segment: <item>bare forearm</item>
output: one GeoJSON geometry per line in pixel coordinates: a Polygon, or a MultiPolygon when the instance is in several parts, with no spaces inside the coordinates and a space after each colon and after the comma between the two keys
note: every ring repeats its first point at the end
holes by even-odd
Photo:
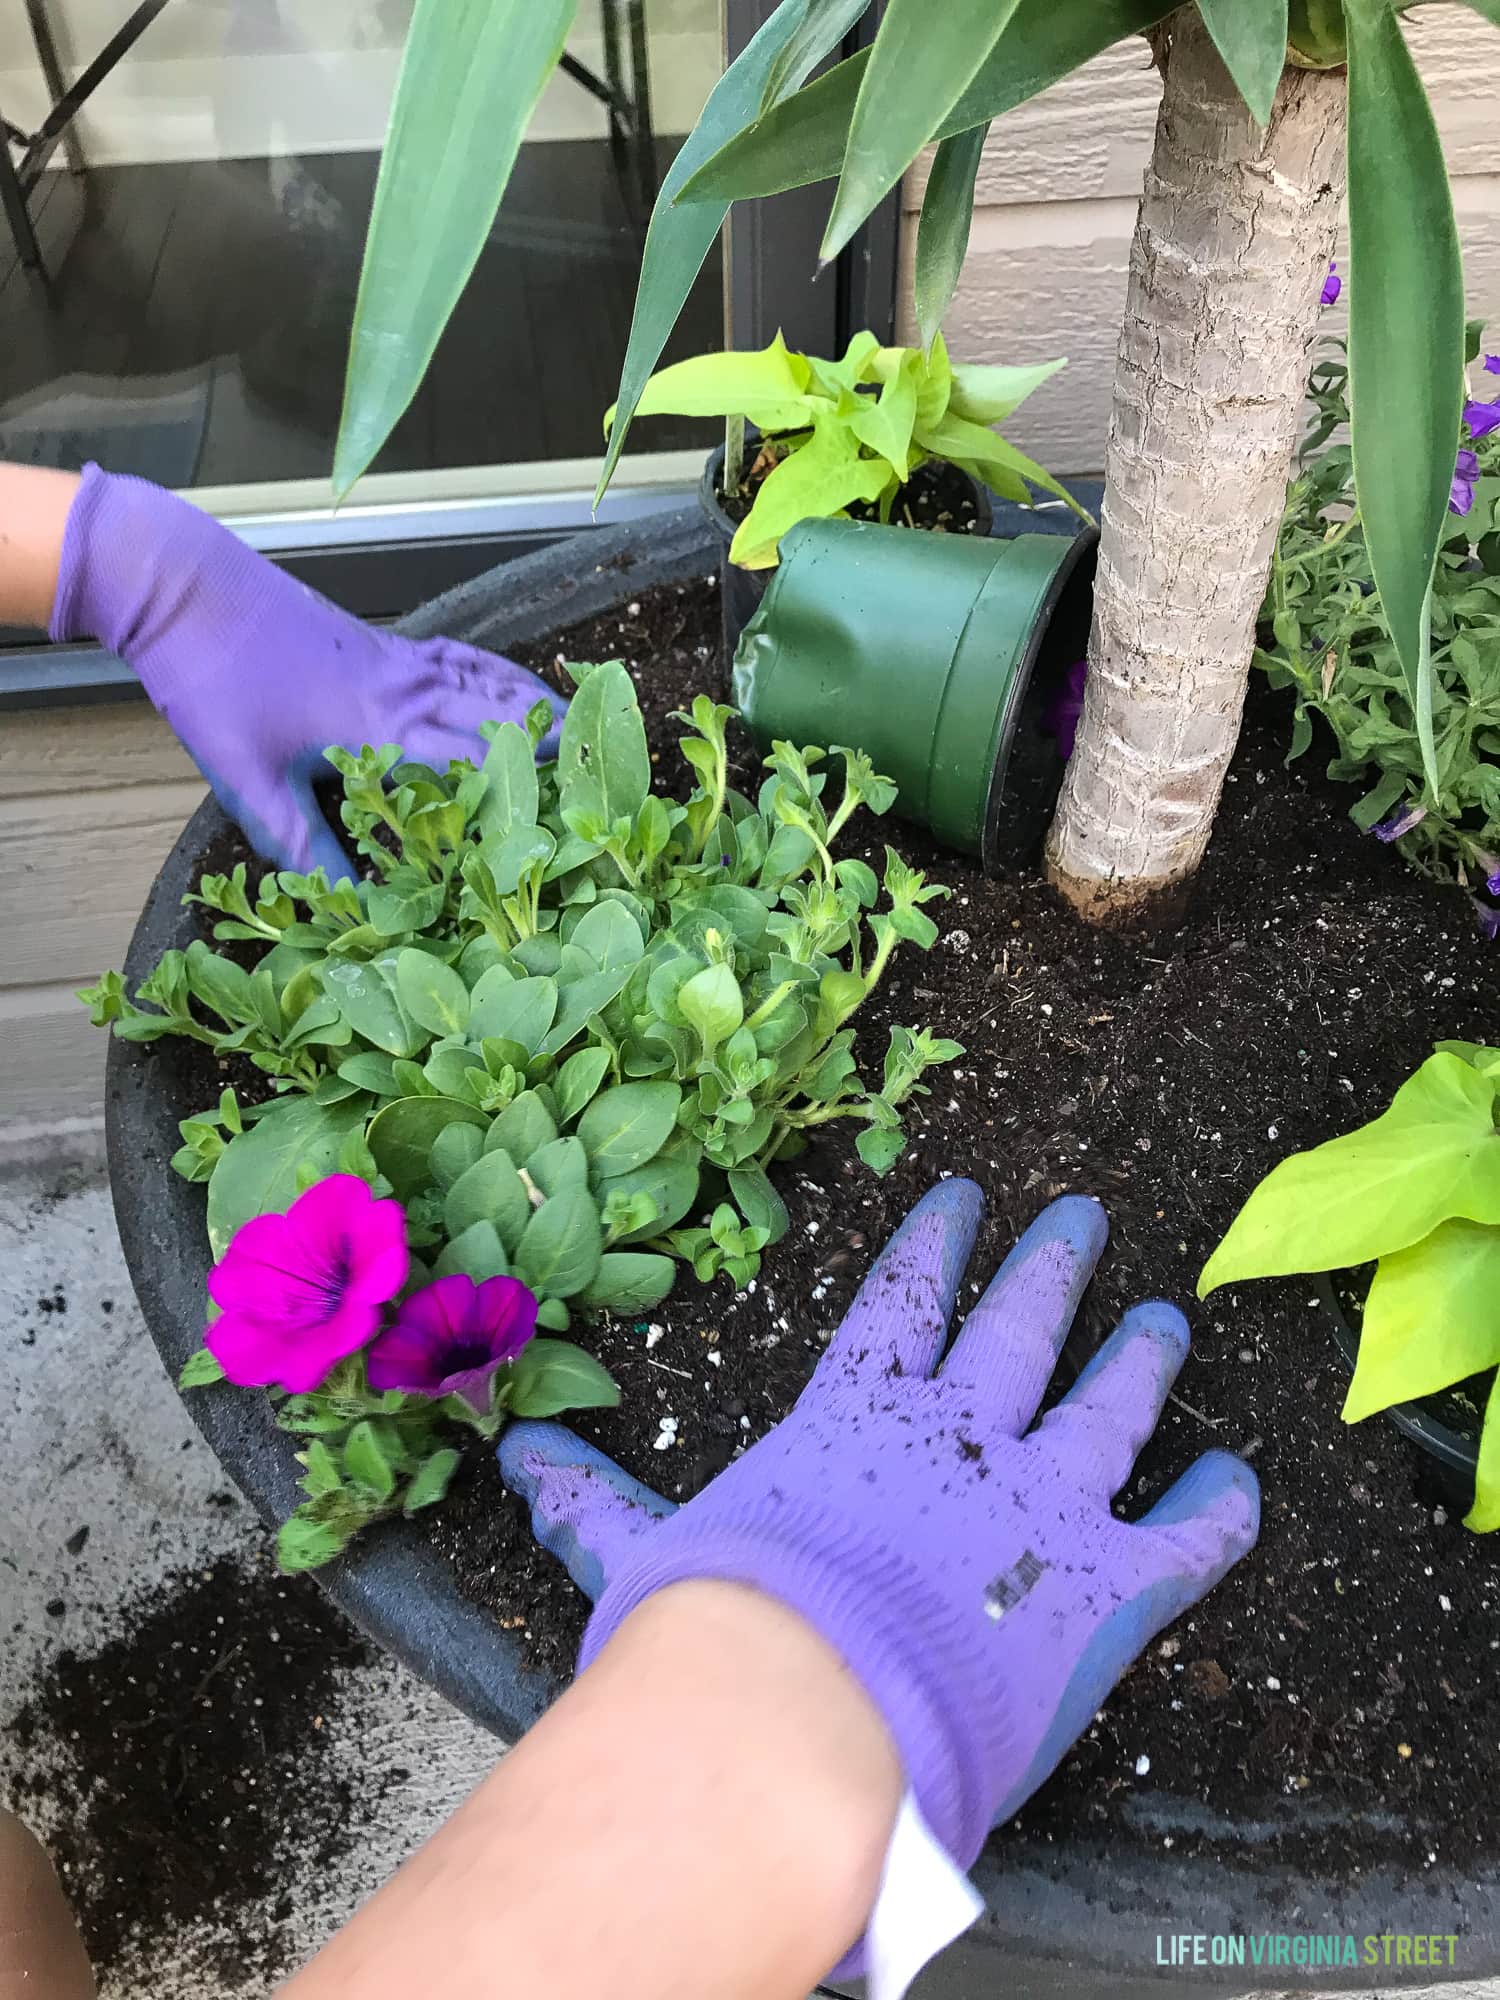
{"type": "Polygon", "coordinates": [[[285,2000],[408,2000],[439,1976],[444,1989],[474,1995],[546,1992],[552,2000],[700,2000],[800,2000],[859,1936],[871,1908],[903,1783],[894,1747],[874,1707],[822,1640],[789,1611],[733,1584],[695,1583],[665,1591],[642,1606],[587,1673],[455,1816],[288,1988],[285,2000]]]}
{"type": "Polygon", "coordinates": [[[52,613],[67,517],[79,484],[78,476],[49,469],[0,463],[0,623],[46,628],[52,613]]]}

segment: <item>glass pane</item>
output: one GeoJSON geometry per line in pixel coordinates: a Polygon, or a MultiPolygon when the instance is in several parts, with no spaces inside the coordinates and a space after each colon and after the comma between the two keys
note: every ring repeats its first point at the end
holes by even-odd
{"type": "MultiPolygon", "coordinates": [[[[60,149],[26,196],[42,268],[25,268],[15,216],[0,209],[0,456],[72,467],[89,457],[177,488],[246,489],[305,482],[291,503],[325,504],[349,330],[378,157],[412,0],[126,0],[5,0],[0,9],[0,104],[17,164],[52,102],[44,59],[49,36],[70,82],[133,20],[149,19],[77,119],[76,171],[60,149]]],[[[482,259],[422,390],[375,469],[412,500],[555,486],[570,461],[584,482],[599,459],[602,414],[616,393],[646,222],[657,184],[719,73],[721,0],[583,0],[565,64],[546,91],[482,259]]],[[[722,280],[717,253],[706,266],[667,358],[722,345],[722,280]]],[[[632,457],[696,447],[706,429],[661,419],[632,433],[632,457]]]]}

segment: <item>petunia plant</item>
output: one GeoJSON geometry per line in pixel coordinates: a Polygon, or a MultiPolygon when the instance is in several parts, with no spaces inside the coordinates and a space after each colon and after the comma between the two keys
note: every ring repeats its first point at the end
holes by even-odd
{"type": "Polygon", "coordinates": [[[287,1572],[316,1567],[336,1558],[360,1529],[387,1515],[416,1512],[441,1500],[460,1459],[455,1426],[492,1441],[510,1415],[539,1417],[619,1401],[613,1380],[589,1354],[565,1342],[533,1338],[539,1302],[518,1279],[498,1275],[479,1284],[461,1273],[426,1283],[408,1256],[403,1209],[352,1175],[335,1174],[314,1183],[282,1214],[263,1214],[243,1223],[210,1273],[207,1288],[217,1313],[181,1374],[181,1387],[199,1389],[224,1381],[271,1391],[281,1426],[301,1440],[303,1501],[279,1531],[278,1560],[287,1572]]]}
{"type": "Polygon", "coordinates": [[[1399,848],[1421,870],[1459,883],[1474,892],[1481,924],[1493,936],[1500,927],[1500,760],[1500,378],[1500,356],[1482,356],[1482,325],[1469,327],[1468,362],[1473,374],[1456,446],[1447,535],[1440,552],[1431,605],[1431,707],[1440,784],[1436,799],[1426,787],[1418,722],[1376,582],[1357,498],[1348,435],[1348,371],[1342,343],[1333,341],[1311,370],[1311,422],[1278,539],[1256,658],[1273,683],[1294,690],[1297,713],[1289,756],[1296,758],[1313,745],[1313,716],[1322,716],[1337,744],[1329,775],[1364,788],[1351,813],[1358,824],[1399,848]]]}
{"type": "MultiPolygon", "coordinates": [[[[1281,1162],[1254,1191],[1200,1275],[1200,1298],[1224,1285],[1267,1276],[1343,1271],[1376,1264],[1364,1304],[1357,1365],[1342,1415],[1351,1423],[1392,1405],[1463,1383],[1500,1366],[1500,1151],[1500,1049],[1447,1041],[1414,1073],[1382,1115],[1358,1130],[1281,1162]]],[[[1490,1388],[1479,1450],[1474,1504],[1465,1525],[1484,1532],[1500,1527],[1500,1387],[1490,1388]]]]}
{"type": "MultiPolygon", "coordinates": [[[[963,1051],[925,1029],[892,1028],[881,1076],[866,1082],[854,1057],[854,1019],[903,942],[928,949],[938,932],[925,906],[946,893],[886,848],[883,872],[834,850],[857,807],[888,812],[896,791],[857,750],[824,751],[776,744],[754,800],[731,787],[726,731],[732,712],[700,695],[683,721],[682,754],[695,782],[683,800],[658,793],[630,673],[617,662],[581,669],[554,765],[535,764],[551,709],[494,729],[482,767],[460,762],[441,772],[403,760],[396,746],[329,754],[343,776],[342,818],[367,873],[360,881],[270,873],[252,894],[246,870],[203,878],[191,899],[214,914],[214,938],[165,955],[131,1001],[117,972],[84,993],[96,1021],[139,1043],[186,1036],[265,1079],[262,1102],[242,1083],[182,1123],[176,1170],[206,1185],[209,1245],[234,1271],[242,1235],[336,1174],[401,1207],[408,1287],[514,1278],[535,1298],[537,1325],[557,1335],[581,1315],[648,1311],[668,1293],[681,1263],[746,1284],[787,1221],[768,1169],[831,1121],[850,1121],[864,1162],[883,1173],[905,1147],[903,1116],[931,1069],[963,1051]]],[[[352,1379],[344,1362],[333,1380],[342,1416],[363,1396],[415,1392],[380,1374],[352,1379]]],[[[457,1309],[440,1291],[419,1312],[420,1326],[457,1309]]],[[[302,1394],[297,1380],[269,1372],[256,1378],[302,1394]]],[[[442,1406],[458,1415],[464,1392],[444,1389],[442,1406]]],[[[559,1363],[543,1341],[526,1353],[559,1363]]]]}

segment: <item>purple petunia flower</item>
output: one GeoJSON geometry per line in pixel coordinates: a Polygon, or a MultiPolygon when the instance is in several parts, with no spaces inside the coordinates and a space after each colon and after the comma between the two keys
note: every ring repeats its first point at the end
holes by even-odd
{"type": "Polygon", "coordinates": [[[1489,403],[1474,401],[1465,402],[1463,420],[1476,443],[1500,428],[1500,400],[1489,403]]]}
{"type": "Polygon", "coordinates": [[[1483,365],[1485,371],[1494,374],[1500,375],[1500,355],[1489,355],[1484,358],[1483,365]]]}
{"type": "Polygon", "coordinates": [[[1082,715],[1088,666],[1087,659],[1081,659],[1068,668],[1058,683],[1043,714],[1042,723],[1044,730],[1055,738],[1058,748],[1064,759],[1070,758],[1074,749],[1078,723],[1082,715]]]}
{"type": "Polygon", "coordinates": [[[1474,900],[1480,932],[1489,940],[1494,941],[1500,937],[1500,908],[1480,901],[1477,897],[1474,900]]]}
{"type": "Polygon", "coordinates": [[[367,1358],[367,1381],[377,1391],[393,1390],[433,1399],[459,1394],[482,1416],[490,1410],[493,1379],[499,1367],[515,1359],[534,1334],[539,1301],[518,1279],[502,1275],[477,1284],[463,1274],[442,1278],[414,1293],[400,1306],[393,1324],[373,1343],[367,1358]]]}
{"type": "Polygon", "coordinates": [[[1337,272],[1337,261],[1332,259],[1321,293],[1321,304],[1325,307],[1331,306],[1337,302],[1341,294],[1342,281],[1337,272]]]}
{"type": "Polygon", "coordinates": [[[243,1224],[208,1277],[208,1290],[222,1314],[205,1332],[205,1344],[234,1384],[278,1386],[293,1394],[307,1393],[323,1384],[337,1363],[366,1344],[377,1330],[383,1305],[400,1291],[409,1270],[403,1210],[395,1200],[375,1200],[363,1179],[337,1174],[309,1187],[284,1214],[261,1215],[243,1224]]]}
{"type": "Polygon", "coordinates": [[[1427,815],[1427,810],[1424,806],[1408,804],[1382,822],[1375,825],[1371,830],[1376,838],[1387,844],[1398,840],[1421,823],[1427,815]]]}
{"type": "Polygon", "coordinates": [[[1475,494],[1475,483],[1479,476],[1479,466],[1477,456],[1472,450],[1462,449],[1457,454],[1456,466],[1450,493],[1449,511],[1460,516],[1465,516],[1472,510],[1475,494]]]}

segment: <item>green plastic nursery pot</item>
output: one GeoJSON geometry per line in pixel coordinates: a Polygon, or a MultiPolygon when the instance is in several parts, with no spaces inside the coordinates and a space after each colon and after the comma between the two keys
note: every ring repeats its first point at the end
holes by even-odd
{"type": "Polygon", "coordinates": [[[1099,534],[1023,535],[1009,539],[911,534],[873,524],[835,520],[802,523],[783,540],[781,563],[735,654],[734,700],[757,739],[860,747],[899,788],[898,812],[994,870],[1010,752],[1026,692],[1036,674],[1059,672],[1086,652],[1099,534]]]}

